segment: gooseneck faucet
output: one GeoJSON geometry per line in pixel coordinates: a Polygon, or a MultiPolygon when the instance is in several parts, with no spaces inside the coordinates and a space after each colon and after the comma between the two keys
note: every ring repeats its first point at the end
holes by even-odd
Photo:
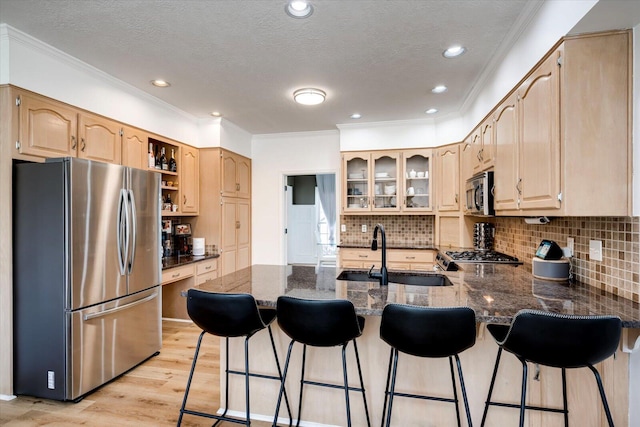
{"type": "Polygon", "coordinates": [[[373,238],[371,248],[372,251],[376,251],[378,248],[377,234],[379,229],[381,236],[381,246],[382,256],[380,272],[378,273],[373,273],[372,271],[374,267],[373,264],[367,275],[371,278],[379,279],[381,287],[388,285],[388,274],[386,264],[386,239],[384,227],[382,224],[376,224],[373,233],[373,238]]]}

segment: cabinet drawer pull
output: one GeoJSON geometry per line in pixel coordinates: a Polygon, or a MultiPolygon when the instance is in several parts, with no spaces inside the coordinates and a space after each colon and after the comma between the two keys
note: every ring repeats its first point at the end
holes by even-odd
{"type": "Polygon", "coordinates": [[[86,147],[86,143],[84,138],[81,138],[81,151],[84,152],[86,147]]]}
{"type": "Polygon", "coordinates": [[[406,256],[405,259],[410,260],[416,259],[415,258],[415,256],[406,256]]]}
{"type": "Polygon", "coordinates": [[[183,204],[186,205],[187,201],[186,195],[183,195],[183,204]]]}
{"type": "Polygon", "coordinates": [[[74,150],[76,149],[77,145],[76,137],[74,136],[71,137],[72,144],[71,148],[74,150]]]}
{"type": "Polygon", "coordinates": [[[174,273],[173,275],[172,273],[172,278],[176,278],[180,276],[182,274],[178,273],[174,273]]]}
{"type": "Polygon", "coordinates": [[[236,191],[240,191],[240,184],[238,183],[236,183],[236,191]]]}
{"type": "Polygon", "coordinates": [[[362,254],[358,255],[360,258],[368,258],[368,255],[363,255],[362,254]]]}
{"type": "Polygon", "coordinates": [[[205,270],[208,270],[212,268],[212,266],[210,265],[208,266],[207,267],[206,265],[205,270]]]}
{"type": "Polygon", "coordinates": [[[240,229],[240,221],[236,221],[236,229],[240,229]]]}

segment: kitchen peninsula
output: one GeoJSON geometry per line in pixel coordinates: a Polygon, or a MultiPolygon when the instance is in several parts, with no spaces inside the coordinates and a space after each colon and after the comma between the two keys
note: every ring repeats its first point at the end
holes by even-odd
{"type": "MultiPolygon", "coordinates": [[[[633,347],[640,328],[640,306],[636,303],[582,284],[571,285],[534,279],[524,266],[486,265],[470,263],[456,272],[444,272],[453,286],[426,287],[394,284],[382,287],[376,282],[358,282],[335,280],[341,269],[286,266],[256,265],[201,284],[198,289],[219,292],[245,292],[253,294],[260,305],[274,306],[279,295],[319,299],[340,298],[352,300],[359,314],[367,317],[364,332],[358,343],[373,424],[379,423],[389,348],[379,337],[380,316],[385,303],[403,303],[429,307],[468,306],[475,310],[478,324],[476,345],[460,355],[473,419],[479,424],[497,348],[495,342],[485,330],[486,323],[508,323],[520,309],[535,309],[574,315],[614,314],[621,317],[624,329],[621,347],[615,358],[608,359],[599,366],[616,425],[628,426],[628,347],[633,347]]],[[[399,366],[398,388],[407,393],[426,392],[445,396],[450,394],[450,375],[446,359],[423,360],[406,356],[408,360],[399,366]]],[[[568,370],[570,424],[585,426],[604,426],[605,422],[592,374],[586,370],[568,370]]],[[[398,399],[395,405],[393,424],[431,426],[455,425],[455,410],[439,402],[418,402],[408,399],[398,399]]],[[[344,425],[343,394],[305,388],[304,400],[316,403],[306,407],[301,419],[329,425],[344,425]]],[[[560,370],[540,366],[539,381],[530,381],[529,404],[561,406],[560,370]]],[[[307,354],[314,360],[309,365],[309,378],[340,382],[342,374],[339,365],[339,349],[314,349],[307,354]]],[[[521,370],[519,362],[513,356],[505,356],[494,394],[499,400],[517,403],[521,370]]],[[[270,419],[274,410],[277,385],[262,381],[252,381],[252,411],[258,419],[270,419]]],[[[513,425],[517,421],[518,411],[508,408],[495,408],[490,411],[487,426],[513,425]]],[[[560,424],[562,420],[557,414],[530,413],[531,426],[546,426],[560,424]]],[[[242,411],[244,389],[234,378],[231,410],[242,411]]],[[[252,340],[252,354],[259,354],[270,346],[267,334],[257,334],[252,340]]],[[[299,384],[298,373],[291,371],[287,379],[287,387],[295,408],[299,384]]],[[[275,327],[276,341],[280,355],[286,354],[288,338],[275,327]]],[[[364,425],[364,411],[355,402],[351,407],[355,425],[364,425]]],[[[242,354],[242,342],[231,342],[231,354],[242,354]]],[[[276,370],[268,358],[261,358],[261,370],[276,370]]],[[[299,359],[301,351],[295,348],[292,358],[299,359]]],[[[356,379],[358,373],[349,371],[349,378],[356,379]]],[[[353,357],[352,349],[348,349],[348,357],[353,357]]]]}

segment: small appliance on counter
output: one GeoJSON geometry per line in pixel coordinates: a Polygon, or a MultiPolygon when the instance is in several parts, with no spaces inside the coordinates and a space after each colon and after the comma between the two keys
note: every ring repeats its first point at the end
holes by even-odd
{"type": "Polygon", "coordinates": [[[474,223],[474,228],[473,239],[474,249],[479,250],[492,250],[494,245],[495,229],[494,224],[485,222],[474,223]]]}
{"type": "Polygon", "coordinates": [[[190,255],[192,254],[191,243],[191,226],[187,222],[182,224],[176,224],[174,227],[174,255],[181,256],[190,255]]]}
{"type": "Polygon", "coordinates": [[[554,281],[569,281],[571,266],[568,258],[563,257],[563,251],[557,243],[549,240],[542,240],[532,260],[532,273],[535,278],[554,281]]]}
{"type": "Polygon", "coordinates": [[[465,204],[466,214],[478,216],[491,216],[495,215],[493,190],[494,184],[494,178],[493,171],[487,171],[479,174],[475,175],[467,180],[465,186],[465,204]]]}

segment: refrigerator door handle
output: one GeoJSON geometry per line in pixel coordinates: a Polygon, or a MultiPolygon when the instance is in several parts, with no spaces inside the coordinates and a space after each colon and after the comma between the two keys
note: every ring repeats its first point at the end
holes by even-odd
{"type": "Polygon", "coordinates": [[[131,274],[133,267],[135,259],[135,255],[137,240],[137,216],[135,198],[132,190],[127,190],[128,195],[128,199],[130,206],[129,213],[130,211],[130,217],[129,231],[131,239],[130,245],[131,251],[130,257],[127,262],[128,264],[127,269],[127,273],[131,274]]]}
{"type": "Polygon", "coordinates": [[[116,224],[118,259],[119,268],[121,276],[125,274],[125,265],[126,261],[128,240],[127,236],[126,221],[127,210],[125,194],[124,193],[125,190],[121,189],[119,197],[116,224]]]}
{"type": "Polygon", "coordinates": [[[127,304],[110,309],[102,311],[84,315],[83,317],[84,321],[86,321],[97,318],[112,314],[117,312],[131,308],[135,306],[151,300],[158,296],[158,292],[156,290],[154,293],[146,297],[127,304]]]}

